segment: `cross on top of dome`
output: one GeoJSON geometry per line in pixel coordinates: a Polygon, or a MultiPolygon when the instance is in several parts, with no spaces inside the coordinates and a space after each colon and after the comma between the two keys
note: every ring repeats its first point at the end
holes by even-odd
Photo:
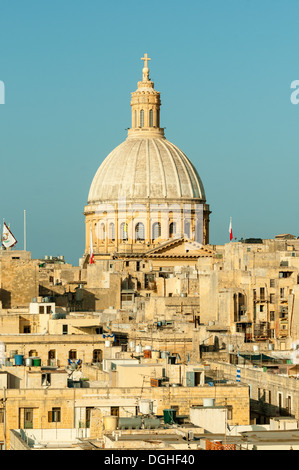
{"type": "Polygon", "coordinates": [[[147,81],[149,80],[149,76],[148,61],[152,60],[148,56],[146,52],[143,57],[140,59],[144,61],[143,76],[143,81],[147,81]]]}
{"type": "Polygon", "coordinates": [[[147,62],[151,60],[152,59],[148,57],[147,53],[145,53],[143,58],[140,59],[144,61],[144,67],[147,68],[148,66],[147,62]]]}

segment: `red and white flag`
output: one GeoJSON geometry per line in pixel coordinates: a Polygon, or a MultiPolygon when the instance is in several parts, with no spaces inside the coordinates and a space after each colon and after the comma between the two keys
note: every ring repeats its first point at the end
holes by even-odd
{"type": "Polygon", "coordinates": [[[94,260],[93,245],[93,241],[92,228],[90,225],[90,264],[94,264],[94,260]]]}
{"type": "Polygon", "coordinates": [[[229,231],[230,240],[231,242],[233,238],[232,223],[232,218],[230,218],[229,231]]]}
{"type": "Polygon", "coordinates": [[[16,239],[4,221],[3,225],[2,244],[6,249],[9,248],[11,248],[17,244],[17,240],[16,239]]]}

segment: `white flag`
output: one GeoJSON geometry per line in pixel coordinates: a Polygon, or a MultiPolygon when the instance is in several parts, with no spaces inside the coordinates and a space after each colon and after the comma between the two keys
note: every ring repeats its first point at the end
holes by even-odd
{"type": "Polygon", "coordinates": [[[5,222],[4,221],[3,228],[2,245],[6,248],[10,248],[16,245],[17,241],[14,236],[10,230],[7,226],[5,222]]]}

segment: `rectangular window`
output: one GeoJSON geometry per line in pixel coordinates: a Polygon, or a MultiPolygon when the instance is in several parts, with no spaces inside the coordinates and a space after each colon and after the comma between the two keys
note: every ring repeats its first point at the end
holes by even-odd
{"type": "Polygon", "coordinates": [[[287,396],[286,403],[287,412],[290,416],[291,412],[292,402],[291,396],[287,396]]]}
{"type": "Polygon", "coordinates": [[[119,407],[111,407],[111,416],[115,416],[119,417],[119,407]]]}
{"type": "Polygon", "coordinates": [[[43,373],[41,376],[41,385],[44,386],[50,386],[51,384],[51,374],[49,373],[43,373]]]}
{"type": "Polygon", "coordinates": [[[278,392],[278,405],[280,411],[282,407],[282,393],[280,392],[278,392]]]}
{"type": "Polygon", "coordinates": [[[227,418],[228,420],[232,420],[233,418],[233,407],[231,406],[227,406],[227,418]]]}
{"type": "Polygon", "coordinates": [[[68,334],[68,325],[62,325],[62,334],[68,334]]]}
{"type": "Polygon", "coordinates": [[[77,351],[75,350],[70,350],[69,353],[69,359],[72,360],[76,360],[77,358],[77,351]]]}
{"type": "Polygon", "coordinates": [[[270,321],[273,321],[271,322],[275,321],[275,311],[270,311],[270,321]]]}
{"type": "Polygon", "coordinates": [[[61,408],[55,407],[56,408],[52,408],[52,410],[48,412],[48,422],[57,422],[55,423],[61,422],[61,408]]]}

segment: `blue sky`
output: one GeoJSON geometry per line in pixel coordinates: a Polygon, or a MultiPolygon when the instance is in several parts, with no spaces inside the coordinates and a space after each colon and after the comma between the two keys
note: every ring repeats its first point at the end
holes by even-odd
{"type": "Polygon", "coordinates": [[[84,220],[83,211],[94,174],[108,153],[126,138],[126,128],[130,127],[130,93],[135,90],[142,75],[141,58],[146,51],[151,58],[150,75],[162,97],[161,125],[166,128],[166,137],[184,151],[196,166],[204,184],[208,203],[211,208],[210,243],[220,244],[228,242],[229,217],[233,218],[234,236],[271,238],[280,233],[290,233],[299,236],[298,178],[299,172],[298,146],[299,108],[290,102],[291,82],[299,79],[299,0],[165,0],[146,2],[117,0],[106,2],[99,0],[0,0],[0,80],[5,83],[5,105],[0,105],[0,218],[9,222],[19,242],[18,247],[23,249],[23,210],[27,211],[27,247],[35,258],[47,255],[65,255],[69,262],[77,264],[84,251],[84,220]]]}

